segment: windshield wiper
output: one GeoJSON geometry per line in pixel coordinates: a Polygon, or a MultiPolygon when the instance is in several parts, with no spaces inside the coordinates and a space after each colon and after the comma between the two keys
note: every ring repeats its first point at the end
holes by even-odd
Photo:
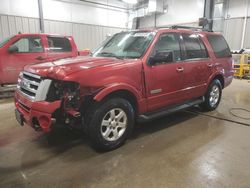
{"type": "Polygon", "coordinates": [[[118,59],[124,59],[121,57],[117,56],[113,53],[107,52],[100,52],[102,53],[98,53],[98,55],[104,55],[106,57],[114,57],[118,59]]]}

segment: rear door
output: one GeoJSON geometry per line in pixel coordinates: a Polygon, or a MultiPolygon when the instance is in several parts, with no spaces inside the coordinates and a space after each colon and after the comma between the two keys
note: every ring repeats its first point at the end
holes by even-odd
{"type": "Polygon", "coordinates": [[[76,56],[72,53],[72,48],[70,40],[68,37],[52,36],[47,36],[48,55],[49,61],[59,59],[70,57],[76,56]]]}
{"type": "Polygon", "coordinates": [[[3,82],[6,83],[16,83],[19,73],[23,70],[24,66],[29,64],[36,63],[40,63],[45,61],[46,59],[46,54],[44,50],[43,43],[44,45],[42,38],[39,36],[26,36],[18,38],[11,43],[12,46],[16,46],[18,50],[17,51],[12,53],[8,52],[8,49],[6,49],[5,53],[7,53],[3,56],[2,63],[4,77],[3,75],[3,82]]]}
{"type": "Polygon", "coordinates": [[[206,86],[209,79],[209,77],[212,73],[213,66],[213,62],[211,58],[209,57],[208,52],[202,40],[198,34],[190,33],[183,33],[182,36],[182,42],[185,54],[185,61],[184,80],[183,84],[184,88],[184,94],[186,99],[190,99],[198,97],[203,96],[206,90],[206,86]]]}
{"type": "Polygon", "coordinates": [[[152,57],[158,52],[164,52],[169,51],[173,52],[173,62],[164,62],[158,63],[154,65],[146,65],[144,68],[145,73],[146,91],[148,106],[148,110],[151,111],[164,107],[168,105],[175,104],[181,102],[183,98],[183,77],[184,63],[182,59],[180,43],[180,35],[175,33],[164,33],[159,36],[157,41],[152,51],[150,56],[152,57]]]}
{"type": "Polygon", "coordinates": [[[233,78],[233,72],[234,74],[232,67],[232,57],[231,52],[228,45],[226,41],[222,35],[214,34],[210,34],[206,36],[213,50],[214,54],[214,61],[216,61],[215,68],[221,70],[222,73],[224,73],[224,84],[225,88],[228,84],[230,84],[233,78]]]}

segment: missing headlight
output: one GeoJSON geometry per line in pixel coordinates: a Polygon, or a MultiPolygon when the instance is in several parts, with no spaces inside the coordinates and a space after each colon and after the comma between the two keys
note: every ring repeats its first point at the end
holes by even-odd
{"type": "Polygon", "coordinates": [[[53,80],[48,93],[47,96],[46,101],[51,102],[53,102],[58,100],[62,100],[69,102],[73,104],[73,106],[75,105],[76,101],[80,99],[80,87],[78,83],[74,82],[68,82],[56,80],[53,80]]]}

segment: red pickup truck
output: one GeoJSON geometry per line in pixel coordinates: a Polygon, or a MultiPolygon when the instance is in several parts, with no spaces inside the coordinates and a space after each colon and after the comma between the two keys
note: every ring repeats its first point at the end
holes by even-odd
{"type": "Polygon", "coordinates": [[[0,85],[17,83],[18,76],[21,70],[23,70],[24,66],[30,64],[40,63],[50,61],[57,59],[72,57],[77,57],[78,53],[76,45],[72,37],[70,36],[66,36],[43,34],[19,34],[7,38],[0,42],[0,85]]]}
{"type": "Polygon", "coordinates": [[[158,117],[195,105],[199,105],[206,110],[215,110],[219,104],[222,94],[222,89],[226,87],[231,83],[233,78],[232,61],[230,50],[223,36],[218,33],[173,27],[169,29],[143,30],[129,31],[116,34],[94,51],[90,57],[80,57],[26,66],[24,70],[19,77],[17,90],[15,94],[16,118],[21,125],[25,123],[37,130],[48,132],[58,124],[83,129],[89,136],[94,146],[106,150],[114,149],[122,145],[128,137],[133,128],[134,122],[148,120],[158,117]]]}

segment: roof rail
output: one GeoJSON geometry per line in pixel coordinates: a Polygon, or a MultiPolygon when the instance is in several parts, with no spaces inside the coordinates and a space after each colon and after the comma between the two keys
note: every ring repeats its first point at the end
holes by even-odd
{"type": "Polygon", "coordinates": [[[174,29],[185,29],[198,30],[210,32],[214,32],[211,30],[199,27],[194,27],[184,26],[174,25],[169,28],[174,29]]]}

